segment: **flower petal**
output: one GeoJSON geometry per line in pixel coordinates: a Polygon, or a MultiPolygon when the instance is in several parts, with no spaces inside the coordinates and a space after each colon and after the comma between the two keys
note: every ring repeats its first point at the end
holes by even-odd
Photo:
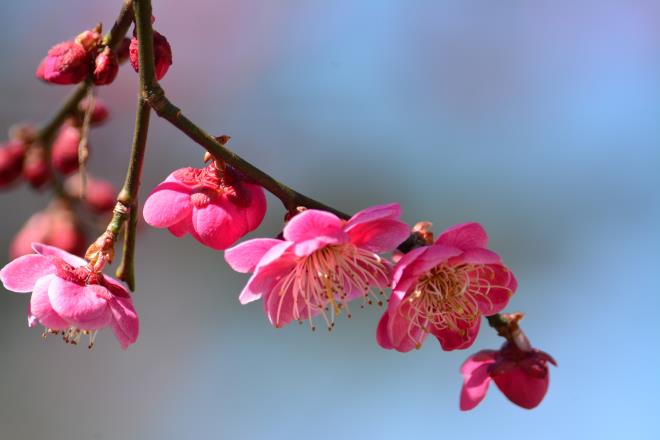
{"type": "Polygon", "coordinates": [[[514,368],[505,373],[492,376],[497,386],[510,401],[519,406],[526,409],[532,409],[539,405],[545,396],[547,392],[549,384],[549,373],[542,377],[536,377],[526,374],[522,368],[514,368]]]}
{"type": "Polygon", "coordinates": [[[172,225],[167,228],[175,237],[180,238],[189,233],[199,240],[197,235],[193,228],[192,219],[192,213],[183,217],[179,222],[172,225]]]}
{"type": "Polygon", "coordinates": [[[260,238],[246,241],[226,250],[224,256],[226,261],[233,270],[244,273],[253,272],[261,259],[271,248],[284,242],[280,240],[267,238],[260,238]]]}
{"type": "Polygon", "coordinates": [[[67,263],[75,268],[83,266],[88,263],[82,258],[65,251],[59,248],[39,243],[33,243],[32,247],[34,251],[41,255],[46,256],[55,257],[63,260],[67,263]]]}
{"type": "Polygon", "coordinates": [[[473,222],[456,225],[446,230],[440,235],[436,241],[437,244],[440,244],[457,247],[463,250],[478,248],[486,248],[488,243],[488,235],[484,228],[479,223],[473,222]]]}
{"type": "Polygon", "coordinates": [[[98,329],[106,326],[110,323],[111,316],[105,297],[109,296],[107,289],[102,286],[96,285],[91,285],[83,286],[63,279],[55,276],[49,285],[48,294],[53,309],[64,319],[76,327],[86,330],[98,329]]]}
{"type": "Polygon", "coordinates": [[[398,289],[398,285],[406,270],[420,255],[426,252],[427,246],[423,246],[412,250],[403,255],[398,261],[392,273],[392,283],[393,289],[398,289]]]}
{"type": "MultiPolygon", "coordinates": [[[[48,289],[51,282],[56,276],[52,274],[40,278],[35,284],[33,293],[30,300],[30,309],[29,314],[38,320],[40,324],[47,328],[54,330],[64,330],[70,327],[69,323],[59,316],[52,307],[48,294],[48,289]]],[[[34,320],[31,322],[34,324],[34,320]]]]}
{"type": "Polygon", "coordinates": [[[377,328],[376,337],[378,343],[382,348],[387,349],[393,349],[394,347],[389,337],[388,326],[389,318],[389,314],[386,310],[379,321],[377,328]]]}
{"type": "Polygon", "coordinates": [[[464,383],[462,387],[460,399],[460,409],[464,411],[470,410],[477,406],[483,399],[487,392],[491,379],[489,373],[489,368],[495,361],[495,350],[483,350],[467,359],[465,363],[461,366],[461,372],[464,377],[464,383]]]}
{"type": "Polygon", "coordinates": [[[465,349],[470,347],[474,342],[480,329],[481,321],[479,316],[472,325],[464,329],[458,329],[442,328],[444,329],[431,328],[431,332],[438,340],[441,346],[444,351],[450,351],[458,349],[465,349]]]}
{"type": "Polygon", "coordinates": [[[216,250],[223,250],[231,246],[239,239],[248,232],[247,227],[246,219],[242,212],[243,211],[231,202],[223,198],[219,198],[202,208],[194,207],[192,220],[194,228],[198,236],[201,243],[216,250]]]}
{"type": "Polygon", "coordinates": [[[399,220],[401,213],[401,209],[399,203],[393,203],[391,204],[377,205],[360,211],[351,217],[345,225],[345,229],[347,232],[354,227],[360,224],[377,220],[388,219],[399,220]]]}
{"type": "Polygon", "coordinates": [[[139,319],[131,299],[117,297],[109,302],[109,305],[112,316],[111,328],[115,336],[123,349],[136,342],[139,332],[139,319]]]}
{"type": "Polygon", "coordinates": [[[362,223],[354,226],[348,232],[351,242],[357,246],[378,253],[388,252],[394,249],[405,240],[410,234],[408,225],[398,220],[387,219],[379,220],[362,223]]]}
{"type": "MultiPolygon", "coordinates": [[[[267,265],[258,267],[248,282],[239,296],[239,300],[242,305],[256,300],[270,293],[282,276],[292,270],[295,265],[295,260],[289,256],[275,261],[267,265]]],[[[290,245],[290,243],[285,244],[290,245]]]]}
{"type": "Polygon", "coordinates": [[[258,185],[245,182],[243,185],[246,190],[250,192],[250,205],[246,208],[243,211],[246,217],[247,227],[248,232],[252,231],[259,227],[265,215],[267,208],[267,203],[264,191],[262,187],[258,185]]]}
{"type": "Polygon", "coordinates": [[[475,283],[477,290],[480,294],[473,296],[480,310],[484,315],[489,316],[499,312],[506,307],[511,297],[515,292],[517,288],[517,280],[511,271],[503,265],[499,264],[493,264],[477,270],[471,277],[478,274],[481,282],[475,283]]]}
{"type": "Polygon", "coordinates": [[[394,348],[398,351],[403,352],[407,352],[420,347],[426,338],[427,334],[421,327],[418,322],[412,321],[409,317],[410,302],[406,301],[402,301],[398,307],[389,313],[388,326],[388,336],[394,348]]]}
{"type": "Polygon", "coordinates": [[[0,279],[7,290],[22,293],[33,291],[36,283],[41,277],[55,272],[56,268],[51,260],[42,255],[29,254],[18,258],[7,264],[0,272],[0,279]]]}
{"type": "Polygon", "coordinates": [[[303,256],[309,255],[316,250],[330,244],[340,244],[348,241],[348,236],[343,229],[343,222],[336,215],[324,211],[309,209],[293,217],[285,227],[283,233],[285,239],[296,243],[294,250],[296,255],[303,256]]]}
{"type": "Polygon", "coordinates": [[[145,220],[149,225],[160,228],[169,227],[178,223],[191,213],[192,207],[190,196],[190,188],[176,181],[166,181],[159,184],[151,193],[148,197],[144,205],[143,212],[143,216],[145,220]]]}

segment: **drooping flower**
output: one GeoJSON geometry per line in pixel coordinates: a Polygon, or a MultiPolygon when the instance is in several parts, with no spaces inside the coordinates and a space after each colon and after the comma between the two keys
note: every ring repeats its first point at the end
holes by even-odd
{"type": "Polygon", "coordinates": [[[472,344],[479,330],[481,315],[491,315],[503,309],[517,288],[517,281],[496,253],[486,249],[488,238],[486,231],[478,223],[468,223],[455,226],[442,233],[434,244],[413,249],[401,258],[394,269],[392,279],[392,293],[387,310],[380,320],[377,331],[377,340],[383,348],[406,352],[416,348],[420,348],[428,333],[434,334],[444,350],[465,349],[472,344]]]}
{"type": "Polygon", "coordinates": [[[507,342],[498,350],[482,350],[469,357],[461,367],[461,372],[464,378],[464,383],[461,391],[460,404],[460,409],[464,411],[472,409],[478,405],[486,395],[491,379],[511,402],[526,409],[532,409],[540,404],[547,392],[549,384],[549,371],[547,366],[548,362],[556,366],[555,360],[545,352],[531,348],[523,350],[511,342],[507,342]]]}
{"type": "Polygon", "coordinates": [[[225,258],[229,265],[238,272],[254,272],[239,297],[242,305],[261,298],[269,321],[277,328],[294,321],[308,320],[312,326],[312,317],[322,314],[330,330],[334,325],[334,318],[345,309],[350,318],[348,303],[352,300],[363,296],[368,303],[375,295],[371,288],[382,289],[389,285],[390,263],[378,254],[391,251],[408,237],[409,227],[399,220],[400,208],[398,204],[371,207],[359,212],[347,221],[342,220],[332,213],[311,209],[294,216],[283,230],[283,240],[265,238],[246,241],[226,251],[225,258]]]}
{"type": "Polygon", "coordinates": [[[86,241],[84,232],[76,219],[75,214],[67,204],[57,200],[45,210],[34,213],[16,235],[10,246],[10,258],[15,259],[21,256],[33,253],[32,243],[37,242],[53,246],[73,254],[80,254],[84,252],[86,241]]]}
{"type": "Polygon", "coordinates": [[[44,335],[53,334],[62,334],[65,341],[74,344],[78,343],[82,335],[89,335],[91,349],[98,330],[109,326],[123,349],[136,341],[139,329],[139,320],[129,293],[118,281],[99,272],[84,260],[55,247],[35,243],[33,247],[36,253],[18,258],[7,264],[0,272],[0,279],[7,290],[20,293],[32,292],[28,314],[28,324],[31,328],[38,322],[46,328],[44,335]]]}
{"type": "Polygon", "coordinates": [[[183,168],[175,171],[154,189],[146,201],[143,212],[146,222],[152,226],[162,228],[168,228],[175,236],[180,237],[188,233],[201,243],[214,249],[226,249],[239,239],[259,226],[266,212],[266,201],[263,188],[248,181],[229,166],[219,167],[213,162],[204,168],[183,168]]]}
{"type": "MultiPolygon", "coordinates": [[[[156,78],[160,80],[164,77],[172,63],[172,51],[168,41],[163,35],[155,31],[154,30],[153,35],[154,61],[156,78]]],[[[139,72],[139,62],[138,39],[135,37],[131,39],[129,50],[130,64],[136,72],[139,72]]]]}

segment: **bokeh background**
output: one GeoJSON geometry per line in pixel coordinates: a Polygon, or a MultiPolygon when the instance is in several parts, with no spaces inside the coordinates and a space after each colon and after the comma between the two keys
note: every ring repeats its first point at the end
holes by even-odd
{"type": "MultiPolygon", "coordinates": [[[[232,135],[231,148],[302,191],[350,213],[377,203],[400,201],[406,221],[433,220],[437,232],[455,223],[476,220],[489,229],[492,245],[516,273],[521,285],[508,310],[528,313],[523,325],[534,344],[555,356],[560,366],[551,371],[551,388],[540,408],[530,412],[511,405],[494,387],[476,411],[459,413],[460,363],[472,352],[501,344],[487,327],[470,350],[445,354],[431,338],[421,350],[404,355],[378,348],[373,335],[381,309],[360,310],[351,321],[341,317],[333,334],[296,326],[277,330],[269,326],[258,303],[240,307],[236,297],[247,277],[230,271],[221,256],[189,239],[177,239],[162,230],[144,228],[139,240],[135,301],[142,320],[139,342],[124,353],[108,331],[101,333],[93,350],[69,347],[56,338],[41,340],[39,330],[26,328],[27,296],[0,291],[0,439],[85,439],[476,438],[660,438],[657,397],[660,392],[658,341],[660,213],[660,2],[635,1],[291,0],[155,0],[156,29],[168,36],[174,51],[174,64],[162,83],[171,99],[208,131],[232,135]]],[[[121,1],[32,0],[2,3],[0,34],[0,126],[5,129],[18,120],[45,121],[68,90],[36,82],[32,72],[49,47],[102,20],[109,28],[121,1]]],[[[114,85],[98,92],[111,107],[112,121],[92,133],[91,171],[121,184],[131,137],[137,77],[127,65],[114,85]]],[[[143,196],[174,168],[201,164],[202,151],[162,120],[153,119],[144,174],[143,196]]],[[[31,212],[44,207],[49,197],[23,188],[0,194],[0,249],[4,249],[31,212]]],[[[270,198],[270,212],[257,235],[275,235],[284,211],[270,198]]]]}

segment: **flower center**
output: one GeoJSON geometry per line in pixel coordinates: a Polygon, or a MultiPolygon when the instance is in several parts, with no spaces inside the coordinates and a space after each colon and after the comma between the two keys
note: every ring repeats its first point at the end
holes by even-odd
{"type": "MultiPolygon", "coordinates": [[[[364,297],[364,303],[372,304],[375,300],[379,306],[384,302],[371,290],[371,286],[385,286],[388,281],[388,264],[378,255],[350,244],[324,247],[305,257],[286,275],[279,281],[273,290],[273,295],[278,295],[275,322],[276,327],[280,327],[282,323],[280,318],[285,301],[292,301],[292,318],[299,321],[308,320],[312,330],[316,330],[311,318],[321,313],[330,332],[334,326],[334,319],[341,314],[342,309],[346,309],[348,318],[352,317],[347,303],[359,296],[364,297]]],[[[379,295],[385,294],[380,290],[379,295]]]]}

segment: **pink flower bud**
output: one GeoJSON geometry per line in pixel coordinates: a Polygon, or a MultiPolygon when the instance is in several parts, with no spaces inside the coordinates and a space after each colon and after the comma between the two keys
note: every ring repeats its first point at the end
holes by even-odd
{"type": "Polygon", "coordinates": [[[74,42],[66,41],[53,46],[49,51],[47,56],[38,67],[36,73],[37,77],[47,82],[64,85],[78,83],[85,79],[89,72],[89,55],[82,46],[74,42]]]}
{"type": "Polygon", "coordinates": [[[25,180],[34,188],[39,188],[51,179],[51,171],[47,163],[45,150],[42,147],[38,146],[31,148],[27,151],[23,165],[22,174],[25,180]]]}
{"type": "MultiPolygon", "coordinates": [[[[154,43],[155,71],[156,78],[159,80],[163,78],[172,63],[172,53],[171,48],[166,38],[158,32],[154,31],[153,36],[154,43]]],[[[131,41],[129,50],[130,58],[130,62],[135,71],[139,72],[139,64],[138,41],[135,36],[131,41]]]]}
{"type": "Polygon", "coordinates": [[[95,58],[95,69],[93,73],[93,81],[95,85],[106,85],[112,83],[116,77],[119,69],[119,62],[116,54],[107,47],[95,58]]]}
{"type": "Polygon", "coordinates": [[[79,128],[69,124],[65,124],[60,130],[52,146],[51,158],[53,166],[63,174],[67,175],[77,170],[79,165],[78,156],[78,148],[81,137],[81,133],[79,128]]]}
{"type": "MultiPolygon", "coordinates": [[[[94,101],[94,107],[92,111],[90,122],[94,125],[99,125],[106,121],[109,116],[109,112],[104,102],[97,98],[94,101]]],[[[83,99],[79,105],[79,110],[83,113],[87,112],[88,103],[88,99],[83,99]]]]}
{"type": "MultiPolygon", "coordinates": [[[[92,176],[88,176],[86,186],[85,197],[83,201],[90,210],[96,213],[101,214],[112,211],[116,203],[116,199],[117,191],[111,183],[105,180],[93,178],[92,176]]],[[[66,189],[72,196],[80,197],[81,193],[81,180],[77,174],[68,178],[65,184],[66,189]]]]}
{"type": "Polygon", "coordinates": [[[80,255],[85,249],[86,239],[82,230],[76,221],[74,213],[69,209],[57,204],[45,210],[35,213],[30,218],[16,235],[10,247],[10,257],[14,259],[34,252],[31,246],[33,242],[40,242],[58,247],[71,253],[80,255]]]}
{"type": "Polygon", "coordinates": [[[129,53],[131,41],[131,39],[126,37],[122,41],[117,48],[116,51],[119,63],[123,63],[125,61],[129,58],[129,53]]]}
{"type": "Polygon", "coordinates": [[[81,33],[74,39],[75,43],[83,47],[85,51],[91,54],[95,52],[100,44],[102,39],[102,29],[100,24],[94,28],[89,30],[86,30],[81,33]]]}
{"type": "Polygon", "coordinates": [[[25,150],[24,144],[19,141],[13,140],[0,146],[0,188],[4,188],[14,182],[21,173],[22,169],[25,150]]]}

